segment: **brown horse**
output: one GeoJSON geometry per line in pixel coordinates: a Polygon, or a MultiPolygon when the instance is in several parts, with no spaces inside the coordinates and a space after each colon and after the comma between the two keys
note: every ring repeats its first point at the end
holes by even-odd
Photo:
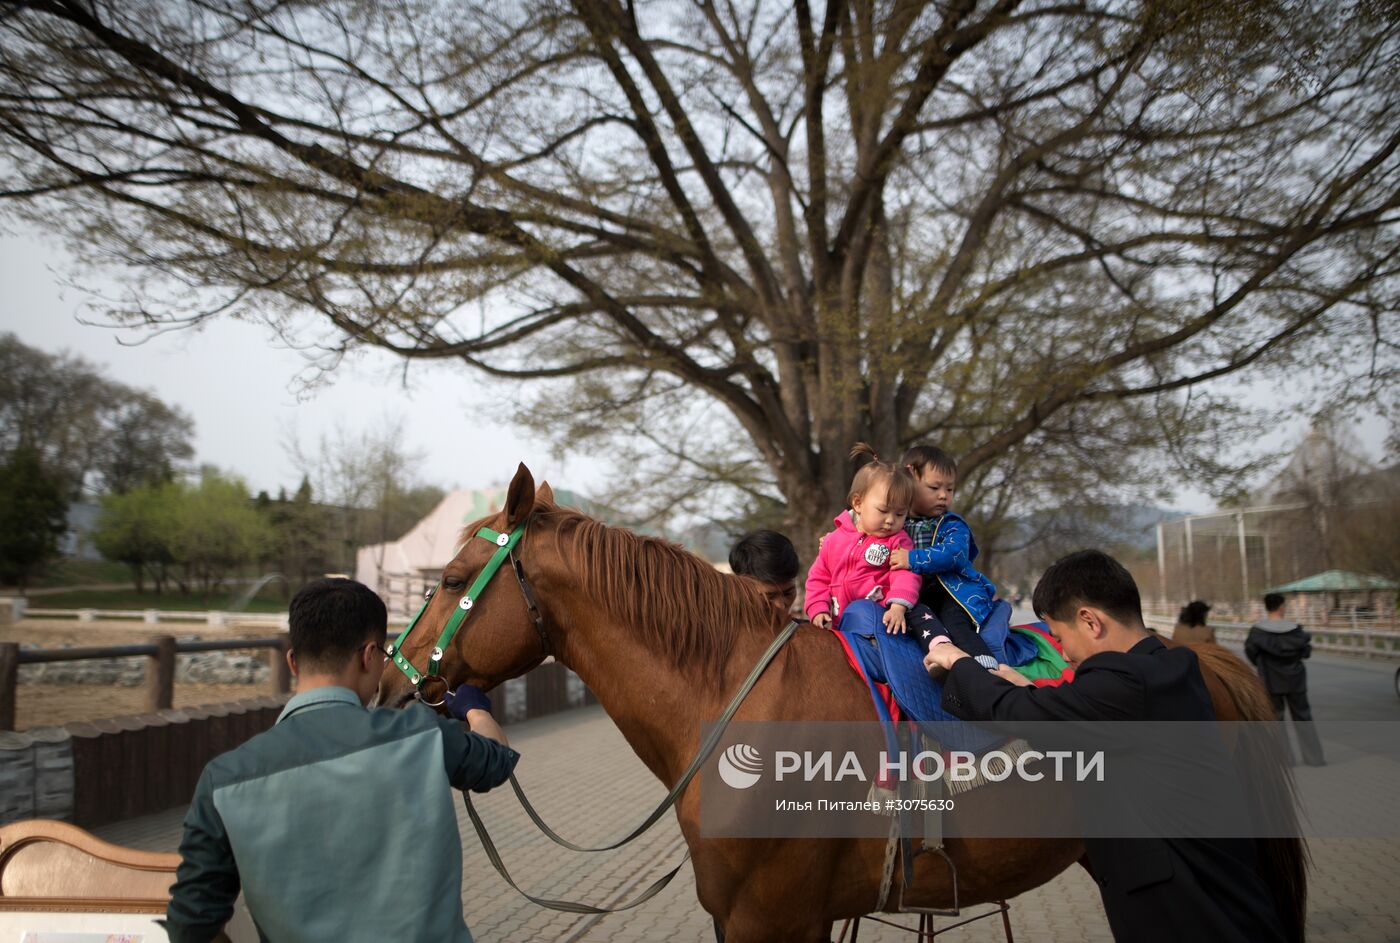
{"type": "MultiPolygon", "coordinates": [[[[554,656],[586,682],[642,761],[668,788],[677,782],[699,747],[702,724],[719,716],[747,673],[786,622],[749,580],[725,575],[675,545],[605,525],[574,510],[555,506],[547,483],[537,492],[529,471],[521,464],[501,512],[467,527],[463,548],[444,569],[441,586],[402,651],[420,669],[458,600],[496,548],[474,536],[482,525],[504,533],[527,521],[516,555],[537,598],[554,656]]],[[[698,786],[692,782],[676,803],[680,826],[692,854],[698,897],[729,943],[768,940],[828,940],[834,921],[872,912],[878,899],[886,845],[883,839],[723,839],[701,835],[698,786]]],[[[738,721],[847,721],[872,719],[868,690],[849,668],[833,634],[804,626],[775,658],[734,717],[738,721]]],[[[545,655],[522,593],[507,567],[482,594],[442,662],[443,677],[452,685],[469,683],[488,688],[539,665],[545,655]]],[[[956,864],[959,902],[963,905],[1006,899],[1043,884],[1080,859],[1084,849],[1077,839],[947,839],[944,850],[956,864]]],[[[1221,719],[1274,719],[1272,709],[1249,668],[1225,650],[1210,645],[1200,661],[1221,719]]],[[[1303,867],[1300,843],[1279,841],[1270,852],[1265,875],[1287,909],[1281,911],[1301,932],[1303,867]]],[[[1013,779],[958,796],[958,813],[996,802],[1068,803],[1064,786],[1013,779]]],[[[915,857],[913,885],[902,890],[905,906],[949,907],[954,897],[950,870],[936,854],[915,857]]],[[[413,694],[404,676],[391,668],[380,687],[379,704],[402,706],[413,694]]],[[[899,900],[901,879],[897,867],[889,902],[899,900]]]]}

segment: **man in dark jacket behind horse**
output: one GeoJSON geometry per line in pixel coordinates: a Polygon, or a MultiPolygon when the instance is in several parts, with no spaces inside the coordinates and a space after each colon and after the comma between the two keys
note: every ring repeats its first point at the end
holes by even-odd
{"type": "MultiPolygon", "coordinates": [[[[1127,569],[1103,552],[1089,549],[1064,557],[1049,568],[1034,590],[1033,604],[1076,667],[1076,679],[1057,687],[1035,687],[1006,666],[989,673],[952,645],[934,646],[924,663],[949,669],[941,705],[953,715],[972,721],[1215,721],[1215,715],[1195,653],[1184,647],[1168,647],[1144,627],[1138,590],[1127,569]]],[[[1270,892],[1258,874],[1254,842],[1244,838],[1085,838],[1086,852],[1116,941],[1242,940],[1267,941],[1286,939],[1270,892]]]]}
{"type": "Polygon", "coordinates": [[[1283,721],[1285,703],[1293,720],[1304,762],[1311,766],[1326,765],[1323,751],[1313,723],[1307,692],[1306,669],[1302,662],[1311,655],[1310,636],[1299,623],[1284,619],[1285,597],[1277,593],[1269,593],[1263,599],[1268,617],[1252,626],[1245,643],[1245,655],[1258,670],[1270,697],[1279,720],[1283,721]]]}

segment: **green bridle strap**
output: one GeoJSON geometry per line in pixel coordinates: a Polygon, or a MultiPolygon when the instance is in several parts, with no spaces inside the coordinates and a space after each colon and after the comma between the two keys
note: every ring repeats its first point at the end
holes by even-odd
{"type": "Polygon", "coordinates": [[[486,527],[481,528],[475,536],[495,544],[497,549],[470,586],[444,627],[431,654],[426,672],[419,673],[403,654],[401,648],[429,605],[437,587],[429,590],[422,606],[396,640],[389,646],[388,651],[394,663],[417,689],[425,678],[439,677],[440,663],[447,648],[474,604],[521,538],[525,526],[523,522],[508,534],[498,532],[486,527]]]}

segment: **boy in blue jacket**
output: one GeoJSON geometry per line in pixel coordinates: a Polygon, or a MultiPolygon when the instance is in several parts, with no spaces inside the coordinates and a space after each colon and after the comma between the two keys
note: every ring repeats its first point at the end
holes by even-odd
{"type": "Polygon", "coordinates": [[[924,578],[920,602],[937,617],[926,625],[915,624],[916,635],[926,652],[930,646],[951,641],[991,671],[1005,658],[996,655],[979,633],[991,614],[997,597],[994,584],[971,565],[979,552],[968,524],[958,515],[949,510],[957,478],[956,460],[935,446],[914,446],[905,453],[900,463],[908,469],[918,484],[905,529],[914,543],[913,551],[893,550],[889,563],[891,569],[910,569],[924,578]]]}

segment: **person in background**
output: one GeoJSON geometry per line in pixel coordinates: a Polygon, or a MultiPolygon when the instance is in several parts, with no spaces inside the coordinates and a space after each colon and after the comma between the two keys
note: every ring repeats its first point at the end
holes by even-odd
{"type": "Polygon", "coordinates": [[[213,941],[230,917],[241,889],[261,940],[424,940],[471,943],[462,911],[462,851],[451,787],[483,792],[506,782],[519,757],[490,713],[490,702],[479,689],[463,684],[447,702],[453,717],[441,717],[417,703],[402,710],[368,709],[386,665],[387,612],[383,601],[365,585],[346,578],[325,578],[309,584],[293,597],[289,610],[291,651],[286,656],[298,688],[273,727],[211,761],[203,771],[184,822],[179,865],[164,925],[171,943],[213,941]]]}
{"type": "Polygon", "coordinates": [[[1216,642],[1214,630],[1206,624],[1206,617],[1212,606],[1202,600],[1194,600],[1181,609],[1172,636],[1173,641],[1187,644],[1205,642],[1216,642]]]}
{"type": "Polygon", "coordinates": [[[1298,623],[1284,618],[1285,597],[1277,593],[1271,593],[1262,598],[1268,617],[1252,626],[1245,642],[1245,655],[1258,671],[1268,692],[1279,720],[1283,721],[1285,704],[1292,717],[1303,760],[1309,766],[1325,766],[1323,750],[1313,723],[1307,692],[1306,669],[1302,662],[1311,655],[1310,634],[1298,623]]]}
{"type": "Polygon", "coordinates": [[[798,592],[797,580],[800,572],[800,562],[794,546],[787,536],[772,530],[762,529],[745,534],[731,549],[727,560],[734,574],[751,578],[758,582],[765,598],[784,613],[789,613],[795,604],[798,592]]]}

